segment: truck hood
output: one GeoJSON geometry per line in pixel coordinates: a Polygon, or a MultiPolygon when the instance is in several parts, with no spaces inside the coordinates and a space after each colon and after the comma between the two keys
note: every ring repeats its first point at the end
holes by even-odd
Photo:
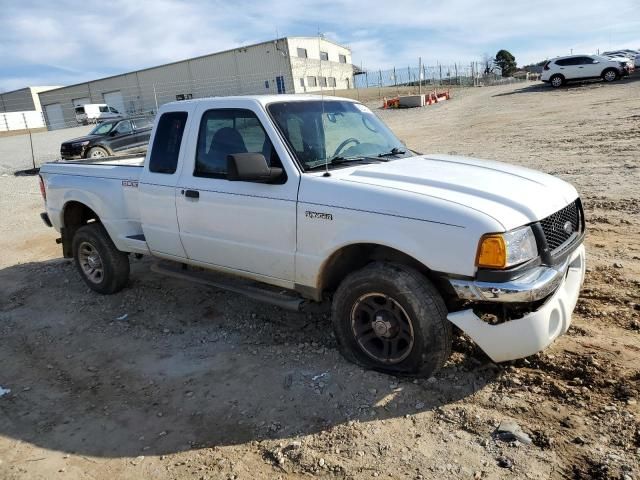
{"type": "Polygon", "coordinates": [[[392,189],[447,201],[481,212],[497,221],[507,230],[542,219],[559,210],[577,198],[578,194],[573,186],[563,180],[541,172],[500,162],[482,160],[469,157],[439,154],[410,157],[377,164],[365,165],[331,172],[345,181],[392,189]]]}

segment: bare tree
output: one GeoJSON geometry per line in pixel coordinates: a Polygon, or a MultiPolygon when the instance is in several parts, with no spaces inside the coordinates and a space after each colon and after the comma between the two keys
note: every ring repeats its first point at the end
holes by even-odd
{"type": "Polygon", "coordinates": [[[482,63],[484,74],[484,75],[488,75],[494,72],[495,66],[494,58],[490,55],[488,53],[484,53],[482,57],[482,63]]]}

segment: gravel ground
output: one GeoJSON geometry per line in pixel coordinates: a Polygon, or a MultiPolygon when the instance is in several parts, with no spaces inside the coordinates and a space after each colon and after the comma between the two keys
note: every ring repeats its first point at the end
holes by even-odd
{"type": "Polygon", "coordinates": [[[17,170],[32,168],[33,161],[34,159],[37,167],[46,162],[57,160],[60,154],[60,144],[64,141],[86,135],[94,126],[90,125],[58,130],[35,133],[32,134],[33,150],[33,154],[34,158],[32,159],[30,139],[28,135],[18,135],[14,136],[0,137],[0,174],[8,173],[12,173],[17,170]]]}
{"type": "Polygon", "coordinates": [[[344,361],[337,352],[325,305],[304,313],[288,313],[226,292],[171,280],[150,272],[148,259],[133,260],[130,286],[118,294],[104,297],[87,290],[70,262],[60,259],[54,232],[44,227],[37,216],[42,206],[35,177],[0,176],[0,352],[0,388],[12,390],[0,396],[0,479],[155,478],[234,479],[303,477],[441,479],[640,479],[639,356],[640,348],[640,197],[638,159],[640,152],[640,83],[632,79],[611,85],[589,84],[555,90],[531,84],[472,89],[446,103],[418,110],[379,111],[386,121],[411,147],[424,152],[459,153],[517,163],[553,173],[575,184],[583,197],[587,215],[588,274],[570,331],[542,355],[495,366],[463,336],[456,337],[452,359],[434,379],[407,380],[365,371],[344,361]]]}

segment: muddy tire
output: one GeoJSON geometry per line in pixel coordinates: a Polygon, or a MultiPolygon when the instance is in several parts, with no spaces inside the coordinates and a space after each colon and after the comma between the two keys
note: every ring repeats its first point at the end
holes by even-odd
{"type": "Polygon", "coordinates": [[[85,282],[92,290],[102,294],[112,294],[122,290],[127,283],[130,270],[128,255],[118,250],[113,243],[103,226],[99,223],[91,223],[78,229],[73,237],[72,246],[73,254],[78,271],[85,282]]]}
{"type": "Polygon", "coordinates": [[[86,153],[86,158],[94,159],[98,159],[105,158],[109,156],[109,154],[106,149],[105,149],[101,147],[93,147],[86,153]]]}
{"type": "Polygon", "coordinates": [[[334,296],[332,308],[332,317],[335,335],[342,354],[348,360],[364,367],[396,375],[430,376],[443,366],[450,355],[452,342],[452,325],[447,319],[447,310],[442,297],[430,281],[416,270],[402,265],[389,263],[374,263],[349,275],[343,280],[334,296]]]}

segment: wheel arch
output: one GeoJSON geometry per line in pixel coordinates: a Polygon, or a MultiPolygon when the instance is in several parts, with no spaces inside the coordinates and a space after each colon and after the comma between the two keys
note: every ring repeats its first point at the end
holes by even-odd
{"type": "Polygon", "coordinates": [[[386,262],[400,264],[411,267],[432,281],[444,296],[444,285],[440,276],[426,265],[414,257],[393,247],[377,243],[352,243],[336,249],[323,263],[319,274],[314,297],[319,301],[325,292],[333,292],[347,275],[356,270],[360,269],[373,262],[386,262]]]}
{"type": "Polygon", "coordinates": [[[101,222],[97,213],[83,202],[76,200],[69,200],[64,205],[61,214],[61,231],[63,254],[64,258],[70,258],[73,256],[72,247],[72,241],[76,231],[82,226],[92,222],[101,222]]]}

